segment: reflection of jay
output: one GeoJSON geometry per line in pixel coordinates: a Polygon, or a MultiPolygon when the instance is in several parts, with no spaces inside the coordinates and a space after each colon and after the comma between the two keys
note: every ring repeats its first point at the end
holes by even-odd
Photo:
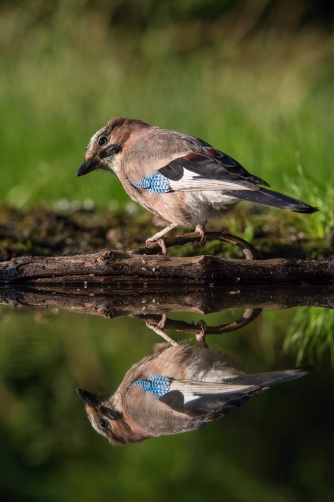
{"type": "Polygon", "coordinates": [[[156,216],[158,224],[167,225],[164,229],[153,236],[147,242],[158,241],[165,253],[164,233],[178,226],[196,226],[196,231],[203,236],[207,220],[222,215],[237,203],[244,200],[278,208],[304,213],[312,213],[317,209],[295,199],[259,186],[269,186],[265,181],[251,174],[232,158],[199,139],[182,133],[150,126],[138,120],[119,118],[112,120],[92,137],[86,150],[85,160],[76,173],[78,177],[97,169],[107,170],[117,175],[130,197],[141,204],[156,216]]]}
{"type": "Polygon", "coordinates": [[[228,366],[224,354],[215,349],[196,346],[186,342],[180,345],[158,344],[154,355],[145,358],[130,369],[115,392],[98,396],[84,390],[78,389],[78,395],[84,402],[89,419],[96,431],[108,438],[111,443],[118,445],[137,442],[153,437],[176,434],[193,430],[231,413],[251,397],[262,393],[272,385],[300,377],[309,372],[310,368],[303,368],[259,374],[249,375],[228,366]]]}

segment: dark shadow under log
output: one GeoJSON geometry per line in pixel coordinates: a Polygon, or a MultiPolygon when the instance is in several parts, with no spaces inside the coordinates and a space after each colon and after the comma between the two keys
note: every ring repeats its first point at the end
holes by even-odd
{"type": "Polygon", "coordinates": [[[57,287],[40,284],[27,286],[9,286],[0,288],[0,304],[23,309],[63,309],[74,313],[95,315],[107,318],[113,318],[125,316],[130,316],[159,321],[163,313],[178,312],[196,313],[204,315],[227,310],[268,308],[273,309],[284,309],[302,306],[330,308],[334,308],[334,286],[301,286],[289,287],[272,285],[268,286],[214,287],[189,286],[182,284],[166,288],[162,285],[143,283],[138,283],[133,287],[128,287],[123,283],[104,287],[98,284],[86,287],[57,287]]]}

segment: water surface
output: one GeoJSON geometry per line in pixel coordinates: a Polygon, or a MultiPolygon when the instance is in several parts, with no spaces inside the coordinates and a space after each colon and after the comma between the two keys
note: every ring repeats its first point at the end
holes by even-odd
{"type": "MultiPolygon", "coordinates": [[[[121,500],[205,500],[211,496],[233,501],[329,501],[334,499],[333,474],[333,373],[331,359],[333,316],[331,288],[270,291],[230,289],[151,291],[147,285],[140,289],[111,288],[102,290],[86,288],[30,290],[1,289],[0,324],[0,369],[1,471],[0,478],[2,498],[8,500],[104,500],[111,497],[121,500]],[[153,345],[162,340],[144,323],[148,319],[157,323],[162,313],[167,313],[169,325],[191,331],[198,331],[197,321],[204,320],[208,329],[252,317],[252,322],[233,331],[207,336],[208,346],[219,348],[232,358],[237,369],[250,373],[273,371],[311,363],[320,368],[303,378],[272,387],[266,394],[253,398],[232,414],[193,432],[156,438],[133,445],[114,447],[92,429],[75,389],[79,387],[98,394],[115,389],[131,366],[152,352],[153,345]],[[300,306],[281,310],[276,308],[294,304],[300,306]],[[260,313],[261,305],[268,307],[260,313]]],[[[196,340],[194,334],[166,330],[174,340],[196,340]]]]}

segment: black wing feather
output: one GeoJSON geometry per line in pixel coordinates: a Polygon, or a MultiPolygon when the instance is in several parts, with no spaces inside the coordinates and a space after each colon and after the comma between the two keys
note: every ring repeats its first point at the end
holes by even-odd
{"type": "MultiPolygon", "coordinates": [[[[182,164],[174,161],[162,168],[158,170],[161,173],[169,179],[173,181],[179,181],[183,176],[184,170],[182,164]]],[[[177,159],[178,162],[182,159],[177,159]]]]}
{"type": "Polygon", "coordinates": [[[173,181],[179,181],[182,177],[185,169],[199,175],[199,179],[206,179],[221,180],[235,182],[239,182],[244,185],[245,181],[254,184],[260,184],[265,186],[269,186],[267,182],[257,177],[252,175],[239,163],[231,157],[219,151],[212,148],[205,148],[200,152],[192,152],[185,156],[174,160],[159,170],[162,174],[173,181]]]}
{"type": "Polygon", "coordinates": [[[246,393],[239,392],[224,394],[214,394],[202,396],[185,404],[184,409],[185,413],[191,416],[206,416],[208,421],[215,420],[227,415],[234,411],[252,397],[266,392],[268,388],[259,388],[246,393]]]}

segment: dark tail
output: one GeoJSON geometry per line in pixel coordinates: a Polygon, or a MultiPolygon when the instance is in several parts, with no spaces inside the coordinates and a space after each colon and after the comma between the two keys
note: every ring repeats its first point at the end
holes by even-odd
{"type": "Polygon", "coordinates": [[[229,195],[244,200],[268,206],[301,213],[313,213],[319,210],[318,209],[302,202],[297,199],[290,197],[274,191],[268,190],[264,188],[260,188],[256,190],[224,191],[224,195],[229,195]]]}
{"type": "Polygon", "coordinates": [[[255,385],[260,387],[273,385],[296,379],[304,376],[315,369],[314,367],[310,366],[306,366],[288,370],[279,371],[257,374],[253,374],[239,376],[231,378],[224,380],[224,383],[230,383],[244,385],[255,385]]]}

